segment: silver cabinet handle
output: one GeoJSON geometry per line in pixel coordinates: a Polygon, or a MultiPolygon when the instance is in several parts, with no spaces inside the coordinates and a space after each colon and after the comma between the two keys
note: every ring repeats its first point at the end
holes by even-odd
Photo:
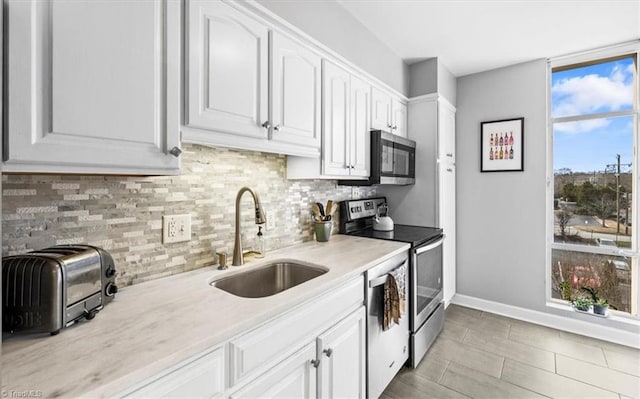
{"type": "Polygon", "coordinates": [[[446,170],[447,172],[451,172],[454,170],[451,168],[447,168],[446,170]]]}
{"type": "Polygon", "coordinates": [[[447,157],[451,157],[454,155],[451,153],[447,153],[446,155],[447,157]]]}
{"type": "Polygon", "coordinates": [[[310,361],[314,368],[318,368],[318,367],[320,364],[320,360],[318,359],[313,359],[310,361]]]}
{"type": "Polygon", "coordinates": [[[395,130],[397,129],[397,125],[395,125],[391,128],[395,130]]]}
{"type": "Polygon", "coordinates": [[[280,125],[276,125],[274,128],[275,131],[279,131],[280,129],[280,125]]]}
{"type": "Polygon", "coordinates": [[[325,353],[327,357],[331,357],[332,353],[332,349],[331,348],[323,350],[323,353],[325,353]]]}
{"type": "Polygon", "coordinates": [[[269,121],[265,121],[262,125],[262,127],[266,128],[264,129],[268,129],[272,126],[271,125],[269,121]]]}
{"type": "Polygon", "coordinates": [[[175,146],[170,150],[167,152],[175,157],[179,157],[181,155],[182,151],[181,149],[176,146],[175,146]]]}

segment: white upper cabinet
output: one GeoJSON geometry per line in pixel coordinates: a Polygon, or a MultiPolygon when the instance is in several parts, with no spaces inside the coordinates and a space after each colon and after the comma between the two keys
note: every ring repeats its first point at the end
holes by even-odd
{"type": "Polygon", "coordinates": [[[370,173],[370,120],[371,98],[371,85],[353,75],[351,75],[350,83],[351,83],[350,91],[351,95],[350,110],[351,114],[350,123],[350,154],[351,176],[369,177],[370,173]]]}
{"type": "Polygon", "coordinates": [[[380,130],[394,134],[403,137],[407,137],[407,104],[399,99],[392,96],[388,93],[374,86],[371,91],[371,128],[374,130],[380,130]]]}
{"type": "Polygon", "coordinates": [[[341,67],[327,60],[323,60],[322,67],[322,122],[322,154],[320,160],[309,158],[289,157],[287,164],[288,178],[339,178],[346,177],[365,178],[369,176],[370,154],[370,100],[371,86],[341,67]]]}
{"type": "Polygon", "coordinates": [[[173,0],[147,2],[132,0],[110,1],[52,1],[30,0],[5,2],[6,90],[6,143],[3,170],[11,172],[159,174],[176,174],[179,169],[179,159],[170,153],[179,154],[180,124],[180,76],[181,2],[173,0]]]}
{"type": "Polygon", "coordinates": [[[438,109],[438,157],[440,162],[451,163],[455,163],[455,115],[456,111],[454,107],[445,101],[440,101],[438,109]]]}
{"type": "Polygon", "coordinates": [[[319,55],[300,43],[272,29],[268,24],[236,3],[213,0],[193,0],[188,3],[188,62],[187,75],[188,89],[185,95],[187,113],[183,135],[184,142],[285,154],[316,157],[320,156],[321,59],[319,55]]]}
{"type": "Polygon", "coordinates": [[[188,59],[189,63],[187,102],[188,106],[187,121],[188,125],[204,129],[213,129],[223,132],[252,137],[268,139],[268,130],[261,125],[268,120],[268,40],[269,30],[262,24],[245,14],[223,3],[216,1],[191,1],[189,7],[188,59]]]}
{"type": "Polygon", "coordinates": [[[276,32],[272,32],[272,139],[276,141],[318,148],[320,144],[321,57],[304,46],[276,32]]]}
{"type": "Polygon", "coordinates": [[[392,101],[392,109],[391,132],[396,135],[403,137],[407,137],[407,104],[399,100],[394,98],[392,101]]]}
{"type": "Polygon", "coordinates": [[[323,171],[325,175],[344,176],[349,176],[351,169],[351,165],[349,149],[351,143],[350,138],[349,110],[350,90],[350,74],[345,70],[325,60],[323,66],[323,116],[324,124],[323,147],[323,160],[324,166],[323,171]]]}
{"type": "Polygon", "coordinates": [[[376,87],[372,87],[371,92],[371,128],[374,130],[382,130],[387,132],[391,132],[392,125],[391,122],[391,96],[385,92],[382,91],[376,87]]]}

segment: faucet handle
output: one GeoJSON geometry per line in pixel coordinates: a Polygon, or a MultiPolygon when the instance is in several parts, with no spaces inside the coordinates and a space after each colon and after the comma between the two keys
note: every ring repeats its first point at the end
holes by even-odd
{"type": "Polygon", "coordinates": [[[219,267],[218,265],[218,270],[224,270],[228,269],[227,262],[227,253],[225,252],[217,252],[216,254],[218,257],[218,261],[219,267]]]}

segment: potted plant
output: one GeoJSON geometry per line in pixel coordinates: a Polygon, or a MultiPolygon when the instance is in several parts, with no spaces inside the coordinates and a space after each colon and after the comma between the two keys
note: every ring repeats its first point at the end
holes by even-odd
{"type": "Polygon", "coordinates": [[[589,312],[588,311],[592,304],[593,303],[591,299],[586,297],[580,297],[573,299],[571,302],[572,306],[577,310],[585,312],[589,312]]]}
{"type": "Polygon", "coordinates": [[[572,297],[572,291],[571,284],[567,281],[562,281],[559,285],[561,296],[563,300],[571,301],[572,297]]]}
{"type": "Polygon", "coordinates": [[[606,315],[607,310],[609,306],[607,300],[599,297],[597,301],[593,303],[593,310],[595,314],[604,315],[602,316],[606,315]]]}

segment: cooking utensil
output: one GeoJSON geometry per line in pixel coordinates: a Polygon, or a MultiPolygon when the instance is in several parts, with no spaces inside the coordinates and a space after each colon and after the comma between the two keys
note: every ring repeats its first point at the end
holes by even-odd
{"type": "Polygon", "coordinates": [[[324,207],[322,203],[317,202],[316,205],[318,206],[321,216],[325,216],[325,212],[324,207]]]}
{"type": "Polygon", "coordinates": [[[312,211],[314,215],[317,219],[321,221],[323,216],[318,205],[318,203],[314,203],[313,205],[312,203],[312,211]]]}
{"type": "Polygon", "coordinates": [[[334,204],[332,200],[328,200],[325,210],[325,215],[331,215],[333,210],[334,204]]]}

